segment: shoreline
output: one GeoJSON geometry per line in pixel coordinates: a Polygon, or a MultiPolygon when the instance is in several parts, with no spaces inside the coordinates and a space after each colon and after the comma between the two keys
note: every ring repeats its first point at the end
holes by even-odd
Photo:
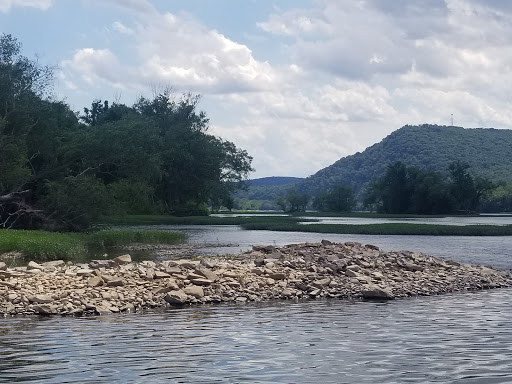
{"type": "Polygon", "coordinates": [[[507,272],[483,266],[469,265],[409,251],[384,252],[377,247],[353,242],[337,243],[324,240],[320,243],[293,244],[280,247],[255,245],[251,251],[230,257],[208,256],[177,260],[133,262],[128,254],[109,260],[95,260],[87,264],[77,264],[54,261],[39,264],[31,261],[27,267],[8,268],[0,261],[0,314],[6,316],[43,315],[83,316],[136,311],[149,308],[231,302],[239,303],[278,300],[312,300],[322,298],[369,300],[390,300],[398,298],[490,289],[512,286],[512,276],[507,272]]]}

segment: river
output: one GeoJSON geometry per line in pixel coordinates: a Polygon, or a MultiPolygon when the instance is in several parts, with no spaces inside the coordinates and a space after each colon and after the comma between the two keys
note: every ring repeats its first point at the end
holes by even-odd
{"type": "MultiPolygon", "coordinates": [[[[491,291],[405,299],[383,303],[333,300],[300,302],[276,302],[263,304],[223,305],[148,311],[138,314],[125,314],[86,318],[5,318],[0,320],[0,383],[26,382],[39,383],[404,383],[512,383],[512,288],[491,291]]],[[[213,254],[249,248],[253,244],[282,244],[327,239],[334,241],[357,241],[378,245],[386,250],[409,249],[467,262],[512,268],[512,237],[495,237],[365,236],[255,231],[245,231],[229,226],[211,228],[207,227],[178,228],[190,235],[190,242],[222,246],[206,248],[213,254]]]]}

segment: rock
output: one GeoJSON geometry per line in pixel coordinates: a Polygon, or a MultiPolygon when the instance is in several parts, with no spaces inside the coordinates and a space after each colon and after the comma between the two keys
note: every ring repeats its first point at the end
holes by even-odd
{"type": "Polygon", "coordinates": [[[383,288],[372,284],[367,287],[361,292],[363,299],[367,299],[390,300],[395,298],[394,294],[392,293],[391,289],[387,288],[383,288]]]}
{"type": "Polygon", "coordinates": [[[348,269],[348,267],[345,272],[345,275],[348,277],[356,277],[356,278],[360,276],[359,274],[352,269],[348,269]]]}
{"type": "Polygon", "coordinates": [[[5,262],[0,262],[0,269],[1,271],[5,271],[7,270],[7,266],[5,262]]]}
{"type": "Polygon", "coordinates": [[[274,248],[276,247],[272,246],[255,245],[251,248],[255,251],[259,251],[265,253],[271,253],[276,249],[274,248]]]}
{"type": "Polygon", "coordinates": [[[200,263],[200,261],[188,260],[182,259],[184,260],[178,260],[174,261],[180,266],[189,269],[195,269],[200,263]]]}
{"type": "Polygon", "coordinates": [[[215,272],[211,271],[211,270],[204,267],[197,267],[194,272],[199,275],[200,275],[209,280],[213,281],[217,281],[219,277],[218,276],[215,272]]]}
{"type": "Polygon", "coordinates": [[[88,276],[92,274],[93,274],[94,271],[91,269],[79,269],[76,271],[76,275],[79,276],[88,276]]]}
{"type": "Polygon", "coordinates": [[[334,244],[331,242],[331,241],[323,239],[322,241],[321,239],[321,244],[325,246],[334,244]]]}
{"type": "Polygon", "coordinates": [[[131,256],[129,254],[125,254],[117,257],[113,259],[115,265],[124,265],[128,264],[132,262],[131,256]]]}
{"type": "Polygon", "coordinates": [[[93,260],[88,264],[89,268],[94,269],[104,268],[107,269],[112,268],[115,264],[113,260],[93,260]]]}
{"type": "Polygon", "coordinates": [[[281,272],[270,272],[269,274],[268,272],[268,277],[275,280],[285,280],[286,278],[286,277],[285,273],[281,272]]]}
{"type": "Polygon", "coordinates": [[[100,315],[106,315],[112,313],[112,312],[110,309],[103,305],[95,305],[94,308],[95,312],[100,315]]]}
{"type": "Polygon", "coordinates": [[[215,267],[216,263],[214,260],[205,258],[201,258],[200,263],[200,265],[204,266],[205,268],[212,269],[215,267]]]}
{"type": "Polygon", "coordinates": [[[331,279],[329,278],[323,278],[325,279],[320,279],[313,282],[312,285],[318,288],[321,288],[327,286],[331,281],[331,279]]]}
{"type": "Polygon", "coordinates": [[[262,257],[256,259],[255,258],[254,263],[256,267],[261,267],[265,265],[265,259],[262,257]]]}
{"type": "Polygon", "coordinates": [[[52,297],[48,295],[39,294],[29,297],[29,301],[35,303],[50,303],[54,301],[52,297]]]}
{"type": "Polygon", "coordinates": [[[65,264],[64,260],[55,260],[51,261],[45,262],[41,264],[45,269],[48,268],[55,268],[64,266],[65,264]]]}
{"type": "Polygon", "coordinates": [[[204,293],[203,288],[199,286],[191,285],[192,286],[188,286],[183,290],[186,295],[192,296],[199,299],[203,297],[204,297],[204,293]]]}
{"type": "Polygon", "coordinates": [[[118,278],[113,278],[115,279],[112,279],[107,282],[107,286],[110,287],[124,286],[124,283],[122,279],[118,278]]]}
{"type": "Polygon", "coordinates": [[[184,291],[180,290],[176,291],[174,291],[168,292],[164,298],[165,301],[171,304],[176,305],[181,305],[185,304],[189,301],[189,297],[188,296],[184,291]]]}
{"type": "Polygon", "coordinates": [[[367,244],[366,243],[365,248],[373,250],[380,251],[380,248],[377,246],[369,244],[367,244]]]}
{"type": "Polygon", "coordinates": [[[89,278],[88,282],[88,286],[91,287],[96,287],[100,286],[104,284],[104,282],[102,278],[98,276],[94,276],[90,278],[89,278]]]}
{"type": "Polygon", "coordinates": [[[202,278],[198,278],[196,279],[190,280],[192,284],[202,286],[207,286],[212,284],[214,282],[208,279],[202,278]]]}
{"type": "Polygon", "coordinates": [[[407,262],[407,261],[403,263],[403,267],[408,270],[413,271],[423,271],[424,269],[424,267],[420,265],[409,262],[407,262]]]}
{"type": "Polygon", "coordinates": [[[182,272],[181,268],[178,266],[168,266],[165,268],[165,272],[171,274],[171,275],[176,274],[181,274],[182,272]]]}
{"type": "Polygon", "coordinates": [[[171,276],[170,274],[160,271],[155,271],[154,274],[153,278],[155,279],[159,279],[170,278],[171,276]]]}
{"type": "Polygon", "coordinates": [[[30,261],[27,266],[27,270],[32,270],[36,269],[41,271],[44,270],[44,267],[41,265],[33,261],[30,261]]]}
{"type": "MultiPolygon", "coordinates": [[[[155,270],[152,268],[148,268],[145,274],[147,280],[153,280],[155,277],[155,270]]],[[[162,273],[161,271],[160,273],[162,273]]]]}
{"type": "Polygon", "coordinates": [[[41,305],[35,305],[33,308],[36,314],[43,315],[49,316],[47,315],[53,315],[58,313],[57,308],[57,307],[50,305],[43,304],[41,305]]]}

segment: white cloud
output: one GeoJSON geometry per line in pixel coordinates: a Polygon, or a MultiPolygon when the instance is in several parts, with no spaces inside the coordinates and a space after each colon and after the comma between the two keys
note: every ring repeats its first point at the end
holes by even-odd
{"type": "Polygon", "coordinates": [[[118,21],[115,21],[112,25],[112,29],[124,35],[133,35],[134,33],[134,31],[130,28],[126,26],[122,23],[118,21]]]}
{"type": "Polygon", "coordinates": [[[428,123],[449,124],[452,113],[456,124],[469,127],[488,126],[499,128],[512,128],[509,85],[512,81],[512,8],[497,0],[398,0],[388,1],[318,0],[311,9],[276,10],[257,26],[266,34],[258,40],[258,45],[273,41],[282,51],[279,64],[266,59],[260,50],[257,57],[249,45],[241,43],[237,36],[226,35],[183,13],[160,13],[147,1],[109,0],[105,3],[122,7],[133,17],[110,23],[110,29],[119,33],[115,44],[123,43],[123,49],[113,45],[83,48],[63,63],[63,83],[72,88],[116,89],[141,94],[146,93],[150,85],[169,84],[179,91],[203,93],[207,114],[212,117],[212,132],[234,142],[254,156],[255,177],[274,175],[307,176],[339,159],[373,144],[402,125],[428,123]]]}
{"type": "Polygon", "coordinates": [[[0,0],[0,11],[5,13],[9,12],[11,8],[16,7],[31,7],[40,9],[45,10],[51,7],[53,3],[53,0],[0,0]]]}

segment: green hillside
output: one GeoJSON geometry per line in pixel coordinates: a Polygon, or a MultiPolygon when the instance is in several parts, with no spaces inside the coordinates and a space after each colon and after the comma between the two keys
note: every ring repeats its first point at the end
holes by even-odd
{"type": "Polygon", "coordinates": [[[314,194],[338,184],[344,184],[352,187],[358,194],[366,186],[368,182],[381,176],[389,163],[400,161],[409,166],[446,173],[449,164],[457,160],[469,164],[474,175],[484,176],[494,181],[502,180],[512,184],[512,130],[484,129],[465,129],[461,127],[429,125],[419,126],[405,126],[389,135],[380,142],[368,148],[363,152],[342,158],[330,166],[319,171],[300,183],[300,189],[314,194]]]}
{"type": "MultiPolygon", "coordinates": [[[[382,176],[387,166],[392,162],[400,161],[408,166],[412,166],[425,170],[433,170],[445,174],[450,163],[457,160],[470,164],[470,171],[476,176],[484,176],[494,181],[504,181],[512,185],[512,130],[486,129],[465,129],[461,127],[429,125],[425,124],[420,126],[404,126],[364,151],[341,159],[311,176],[293,185],[297,190],[314,195],[327,190],[336,184],[342,184],[352,187],[358,196],[364,189],[368,182],[382,176]]],[[[263,199],[280,194],[286,193],[286,186],[281,186],[277,189],[272,187],[262,188],[256,193],[251,188],[248,192],[252,199],[263,199]]]]}

